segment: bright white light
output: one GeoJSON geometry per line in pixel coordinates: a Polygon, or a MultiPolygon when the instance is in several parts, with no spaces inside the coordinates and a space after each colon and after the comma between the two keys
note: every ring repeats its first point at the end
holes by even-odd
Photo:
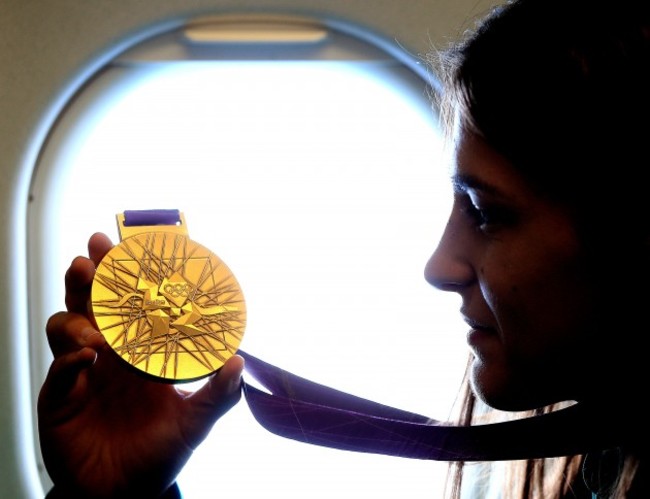
{"type": "MultiPolygon", "coordinates": [[[[192,239],[214,250],[234,271],[247,297],[248,325],[242,348],[250,353],[313,380],[380,402],[441,419],[446,417],[464,365],[465,350],[455,298],[432,290],[422,278],[424,263],[435,246],[447,216],[450,200],[445,168],[441,165],[439,135],[425,93],[400,83],[389,68],[335,63],[262,63],[169,64],[123,70],[90,114],[75,115],[51,160],[60,173],[47,201],[50,230],[59,236],[52,251],[61,279],[53,283],[56,309],[61,309],[63,274],[73,256],[84,253],[89,235],[102,230],[117,239],[114,216],[125,209],[176,208],[184,211],[192,239]]],[[[220,421],[178,479],[187,499],[220,497],[347,498],[436,498],[444,468],[443,464],[340,452],[303,445],[268,434],[257,425],[243,402],[220,421]]]]}

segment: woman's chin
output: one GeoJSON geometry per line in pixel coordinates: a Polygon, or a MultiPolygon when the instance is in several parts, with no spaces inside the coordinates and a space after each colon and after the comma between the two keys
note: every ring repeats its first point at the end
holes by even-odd
{"type": "Polygon", "coordinates": [[[520,383],[521,377],[499,365],[493,365],[475,359],[472,366],[470,382],[474,394],[489,407],[504,411],[522,411],[536,408],[542,405],[529,397],[535,391],[530,389],[530,383],[520,383]]]}

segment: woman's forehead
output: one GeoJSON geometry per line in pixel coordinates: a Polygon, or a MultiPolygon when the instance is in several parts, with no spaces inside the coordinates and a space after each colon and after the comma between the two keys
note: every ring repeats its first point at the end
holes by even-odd
{"type": "Polygon", "coordinates": [[[465,191],[470,189],[505,198],[518,198],[522,196],[530,196],[533,190],[531,186],[511,162],[487,143],[483,138],[463,127],[459,127],[454,133],[454,145],[451,168],[452,183],[457,190],[465,191]]]}

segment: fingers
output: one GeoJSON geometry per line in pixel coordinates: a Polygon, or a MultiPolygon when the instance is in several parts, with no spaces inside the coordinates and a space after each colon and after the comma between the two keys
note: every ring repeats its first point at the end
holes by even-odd
{"type": "Polygon", "coordinates": [[[186,400],[187,406],[187,417],[183,419],[184,431],[189,447],[195,448],[203,441],[216,421],[235,405],[241,399],[241,378],[245,360],[240,355],[235,355],[227,361],[217,374],[213,375],[208,382],[200,390],[190,395],[186,400]]]}
{"type": "Polygon", "coordinates": [[[83,375],[84,370],[93,365],[98,357],[98,351],[105,343],[103,336],[91,327],[89,320],[82,315],[68,312],[59,312],[50,317],[46,326],[48,341],[55,358],[50,367],[48,374],[39,394],[39,410],[45,407],[56,407],[64,412],[74,409],[72,406],[67,409],[58,406],[65,405],[68,396],[75,397],[74,393],[83,394],[85,390],[85,381],[87,377],[83,375]]]}
{"type": "MultiPolygon", "coordinates": [[[[50,404],[58,405],[62,404],[67,396],[72,394],[74,388],[84,389],[80,384],[84,379],[81,375],[84,370],[93,365],[97,357],[97,351],[91,348],[83,348],[60,356],[53,361],[48,372],[46,379],[41,388],[39,395],[39,413],[50,404]]],[[[70,407],[67,409],[74,409],[70,407]]]]}
{"type": "Polygon", "coordinates": [[[113,245],[109,237],[102,233],[95,233],[90,237],[88,244],[88,250],[90,259],[94,262],[96,268],[109,250],[112,249],[113,245]]]}
{"type": "Polygon", "coordinates": [[[65,286],[66,292],[65,299],[66,307],[68,311],[82,314],[86,314],[88,310],[88,302],[90,297],[91,289],[96,267],[105,255],[113,246],[109,238],[104,234],[100,233],[96,233],[89,239],[88,246],[89,258],[80,256],[75,258],[72,262],[65,275],[65,286]]]}
{"type": "Polygon", "coordinates": [[[58,312],[51,316],[46,325],[47,339],[54,358],[47,376],[39,395],[39,404],[50,402],[55,405],[78,389],[84,390],[87,378],[84,371],[96,362],[99,352],[106,344],[104,337],[93,327],[92,316],[88,312],[89,299],[96,266],[113,245],[105,234],[97,233],[90,238],[88,245],[89,258],[79,256],[73,260],[65,275],[65,300],[67,312],[58,312]]]}
{"type": "Polygon", "coordinates": [[[95,272],[95,266],[93,262],[87,258],[79,256],[75,258],[66,272],[65,277],[65,301],[67,310],[71,312],[82,314],[86,314],[88,301],[90,296],[92,282],[95,272]]]}
{"type": "Polygon", "coordinates": [[[96,351],[105,344],[105,340],[101,334],[93,328],[91,323],[88,318],[80,314],[68,312],[58,312],[50,317],[46,325],[46,331],[49,345],[55,358],[70,353],[76,352],[85,348],[89,348],[96,351]]]}

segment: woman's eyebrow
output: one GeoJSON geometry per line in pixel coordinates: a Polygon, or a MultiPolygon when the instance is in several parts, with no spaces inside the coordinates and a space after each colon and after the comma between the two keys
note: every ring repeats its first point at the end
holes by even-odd
{"type": "Polygon", "coordinates": [[[457,174],[452,176],[451,180],[454,192],[457,193],[463,193],[470,189],[482,191],[489,194],[500,195],[500,191],[494,186],[473,175],[457,174]]]}

